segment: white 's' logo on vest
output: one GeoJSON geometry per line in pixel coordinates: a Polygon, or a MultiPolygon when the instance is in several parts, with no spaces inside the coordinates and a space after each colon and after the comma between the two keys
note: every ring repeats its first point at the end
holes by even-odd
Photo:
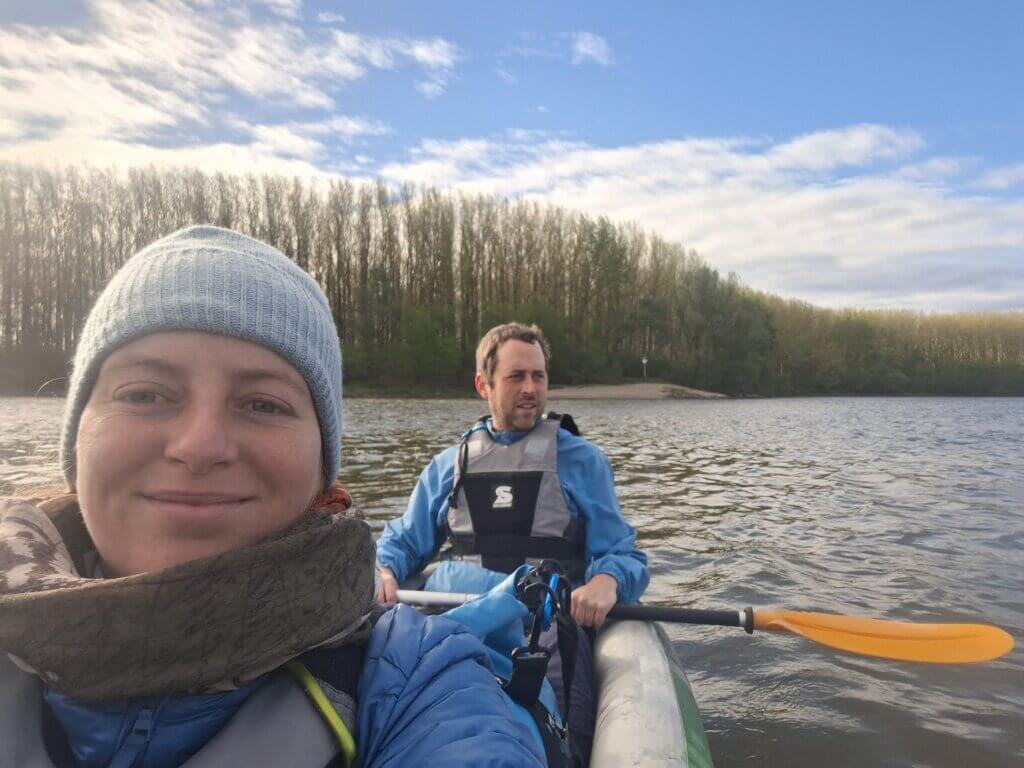
{"type": "Polygon", "coordinates": [[[495,497],[492,508],[496,509],[503,508],[511,508],[513,502],[512,487],[504,485],[495,487],[495,497]]]}

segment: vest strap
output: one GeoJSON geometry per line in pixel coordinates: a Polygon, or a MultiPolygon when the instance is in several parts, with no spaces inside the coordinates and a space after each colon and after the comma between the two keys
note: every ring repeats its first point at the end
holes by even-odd
{"type": "Polygon", "coordinates": [[[345,765],[350,767],[354,764],[357,754],[355,741],[351,733],[338,713],[334,708],[310,671],[300,662],[293,659],[285,664],[288,671],[292,674],[309,697],[311,701],[337,740],[345,759],[345,765]]]}
{"type": "Polygon", "coordinates": [[[510,534],[488,534],[456,535],[451,536],[453,554],[460,555],[476,554],[508,557],[542,559],[555,559],[565,562],[581,557],[585,549],[585,537],[575,535],[568,539],[510,534]]]}
{"type": "Polygon", "coordinates": [[[559,725],[552,715],[538,700],[532,707],[525,707],[535,722],[540,732],[548,768],[577,768],[579,763],[572,754],[567,729],[563,726],[559,725]]]}

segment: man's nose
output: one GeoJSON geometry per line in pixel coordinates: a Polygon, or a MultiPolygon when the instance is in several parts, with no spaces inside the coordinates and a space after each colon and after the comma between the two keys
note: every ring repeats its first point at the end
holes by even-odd
{"type": "Polygon", "coordinates": [[[226,406],[215,401],[196,400],[187,404],[180,414],[168,425],[171,432],[166,445],[165,456],[172,461],[184,464],[194,474],[206,474],[218,466],[229,464],[237,458],[237,444],[232,436],[230,415],[226,406]]]}

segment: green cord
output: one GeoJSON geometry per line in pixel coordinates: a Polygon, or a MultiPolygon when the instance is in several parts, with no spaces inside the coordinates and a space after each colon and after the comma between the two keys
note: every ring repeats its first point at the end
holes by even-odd
{"type": "Polygon", "coordinates": [[[314,677],[305,666],[296,660],[292,660],[286,663],[286,668],[298,681],[324,719],[336,738],[346,759],[346,765],[352,766],[356,758],[357,751],[355,741],[348,728],[334,707],[328,699],[314,677]]]}

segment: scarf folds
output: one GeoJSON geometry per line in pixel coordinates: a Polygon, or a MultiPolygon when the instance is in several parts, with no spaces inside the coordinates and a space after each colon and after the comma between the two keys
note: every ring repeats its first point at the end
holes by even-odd
{"type": "Polygon", "coordinates": [[[235,689],[310,649],[365,640],[370,630],[369,615],[373,606],[375,549],[369,527],[351,508],[349,493],[336,484],[321,495],[308,513],[287,531],[250,547],[164,569],[121,578],[101,579],[80,576],[92,546],[73,495],[41,509],[27,502],[11,501],[0,504],[0,649],[58,691],[85,702],[174,693],[203,693],[235,689]]]}

